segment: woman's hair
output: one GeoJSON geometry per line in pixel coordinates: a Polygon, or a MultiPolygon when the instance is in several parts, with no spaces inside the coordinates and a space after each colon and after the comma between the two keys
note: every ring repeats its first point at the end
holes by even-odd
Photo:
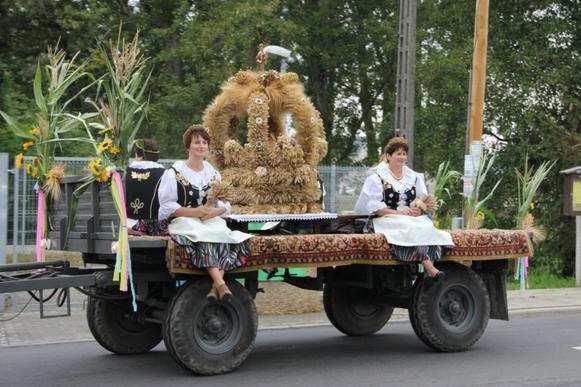
{"type": "Polygon", "coordinates": [[[194,137],[200,137],[204,139],[210,145],[210,137],[207,130],[203,126],[194,124],[185,131],[183,135],[183,143],[186,149],[189,149],[191,142],[194,137]]]}
{"type": "Polygon", "coordinates": [[[389,140],[387,144],[385,146],[383,150],[382,155],[391,155],[400,149],[405,151],[406,153],[410,150],[408,146],[407,141],[404,137],[396,136],[389,140]]]}
{"type": "Polygon", "coordinates": [[[158,143],[153,139],[147,138],[145,139],[140,139],[136,140],[134,146],[133,151],[135,156],[143,158],[144,160],[156,162],[159,158],[159,148],[158,143]]]}

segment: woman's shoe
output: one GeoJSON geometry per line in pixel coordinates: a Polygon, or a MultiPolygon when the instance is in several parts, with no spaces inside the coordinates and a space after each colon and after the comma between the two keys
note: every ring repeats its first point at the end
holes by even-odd
{"type": "Polygon", "coordinates": [[[212,286],[206,297],[208,301],[213,302],[217,301],[219,297],[216,289],[214,286],[212,286]]]}
{"type": "Polygon", "coordinates": [[[226,283],[220,285],[216,288],[219,299],[223,301],[229,301],[232,297],[233,296],[230,290],[226,284],[226,283]]]}

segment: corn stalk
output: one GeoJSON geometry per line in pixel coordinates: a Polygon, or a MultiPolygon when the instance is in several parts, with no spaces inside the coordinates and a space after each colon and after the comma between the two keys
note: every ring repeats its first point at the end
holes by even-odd
{"type": "Polygon", "coordinates": [[[544,237],[544,232],[533,225],[534,219],[530,213],[536,194],[540,186],[555,165],[556,161],[544,161],[536,170],[529,166],[528,155],[525,159],[525,164],[522,172],[515,168],[517,183],[517,196],[518,204],[516,218],[516,226],[520,229],[527,229],[532,233],[535,240],[542,240],[544,237]]]}
{"type": "Polygon", "coordinates": [[[503,179],[500,179],[483,199],[480,199],[482,186],[496,158],[496,155],[488,155],[487,153],[483,153],[479,163],[478,170],[473,182],[473,189],[469,196],[465,200],[464,211],[466,219],[466,226],[468,229],[479,228],[482,219],[480,219],[479,211],[483,208],[484,204],[491,198],[494,192],[503,179]]]}
{"type": "Polygon", "coordinates": [[[446,161],[439,164],[437,172],[435,177],[434,190],[434,195],[438,201],[438,208],[444,206],[447,198],[451,198],[451,195],[449,187],[457,181],[461,177],[461,173],[457,171],[450,169],[450,161],[446,161]]]}

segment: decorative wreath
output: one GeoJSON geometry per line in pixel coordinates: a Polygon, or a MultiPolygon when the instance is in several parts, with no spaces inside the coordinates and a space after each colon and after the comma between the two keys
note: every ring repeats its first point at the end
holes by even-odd
{"type": "Polygon", "coordinates": [[[280,74],[275,71],[247,71],[239,72],[222,85],[222,91],[204,113],[203,124],[209,131],[212,146],[210,160],[222,173],[223,187],[229,187],[229,199],[236,213],[294,213],[317,212],[322,211],[322,194],[316,167],[326,154],[327,144],[322,120],[319,113],[305,94],[297,75],[293,73],[280,74]],[[240,119],[247,118],[247,142],[243,145],[237,142],[240,119]],[[293,138],[284,134],[285,114],[290,114],[296,134],[293,138]]]}

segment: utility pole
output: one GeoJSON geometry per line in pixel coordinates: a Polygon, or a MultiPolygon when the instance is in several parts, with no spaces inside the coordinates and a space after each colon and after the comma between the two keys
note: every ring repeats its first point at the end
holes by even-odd
{"type": "Polygon", "coordinates": [[[409,148],[408,155],[408,164],[413,168],[414,154],[414,120],[415,98],[415,77],[416,47],[416,26],[417,0],[399,0],[398,35],[397,65],[396,80],[395,118],[394,127],[396,133],[399,132],[407,138],[409,148]]]}
{"type": "Polygon", "coordinates": [[[488,27],[488,16],[489,0],[476,0],[476,5],[474,29],[474,44],[472,68],[470,80],[469,99],[467,119],[467,124],[463,179],[464,181],[463,193],[465,197],[469,197],[473,190],[473,181],[477,173],[480,162],[482,149],[483,118],[486,76],[486,70],[488,27]]]}
{"type": "Polygon", "coordinates": [[[468,155],[470,149],[470,145],[475,141],[481,141],[483,130],[483,120],[486,74],[487,51],[488,31],[489,0],[476,0],[476,7],[474,37],[474,46],[472,68],[470,86],[470,99],[468,109],[468,116],[466,150],[468,155]]]}

